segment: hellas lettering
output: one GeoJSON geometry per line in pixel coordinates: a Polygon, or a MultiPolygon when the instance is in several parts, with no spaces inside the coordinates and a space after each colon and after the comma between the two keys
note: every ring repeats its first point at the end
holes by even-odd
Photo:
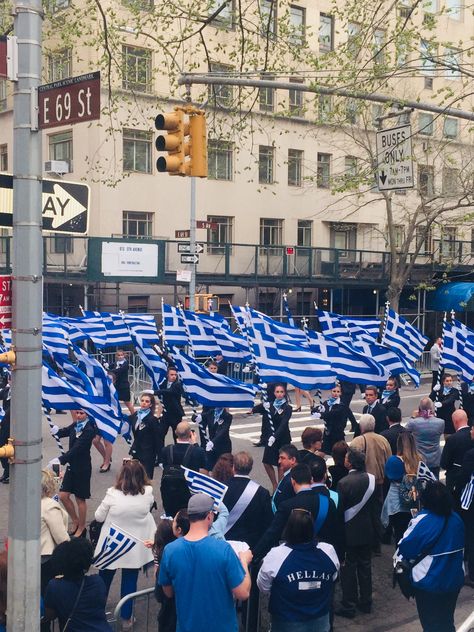
{"type": "Polygon", "coordinates": [[[330,574],[328,573],[320,572],[315,570],[311,571],[305,570],[303,571],[298,571],[291,573],[287,575],[287,580],[290,582],[304,580],[326,580],[326,581],[330,579],[330,574]]]}

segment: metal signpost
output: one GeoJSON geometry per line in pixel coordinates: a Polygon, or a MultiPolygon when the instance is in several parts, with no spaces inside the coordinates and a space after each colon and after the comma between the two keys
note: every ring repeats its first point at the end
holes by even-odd
{"type": "Polygon", "coordinates": [[[412,152],[412,140],[411,127],[409,124],[378,131],[376,135],[377,163],[377,182],[379,191],[387,191],[391,190],[413,188],[414,184],[412,152]]]}

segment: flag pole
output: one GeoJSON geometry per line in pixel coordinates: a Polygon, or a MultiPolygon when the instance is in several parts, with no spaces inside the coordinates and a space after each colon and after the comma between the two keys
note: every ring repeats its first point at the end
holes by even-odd
{"type": "MultiPolygon", "coordinates": [[[[461,384],[461,380],[459,371],[456,372],[457,378],[458,389],[459,395],[460,409],[463,409],[463,401],[461,384]]],[[[451,316],[451,320],[452,324],[454,324],[455,318],[455,310],[451,310],[450,314],[451,316]]]]}

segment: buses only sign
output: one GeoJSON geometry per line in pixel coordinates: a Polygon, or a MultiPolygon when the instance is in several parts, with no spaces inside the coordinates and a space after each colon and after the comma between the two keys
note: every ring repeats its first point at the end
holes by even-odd
{"type": "Polygon", "coordinates": [[[411,125],[403,125],[377,132],[376,138],[377,158],[377,180],[379,191],[400,189],[413,188],[414,184],[412,153],[412,146],[411,125]]]}

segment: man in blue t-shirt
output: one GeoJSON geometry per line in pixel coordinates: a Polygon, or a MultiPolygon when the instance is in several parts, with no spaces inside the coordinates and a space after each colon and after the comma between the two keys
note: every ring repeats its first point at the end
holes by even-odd
{"type": "Polygon", "coordinates": [[[159,583],[167,597],[176,597],[177,622],[177,632],[207,632],[211,626],[214,632],[237,632],[238,628],[234,599],[245,600],[249,597],[251,583],[248,567],[253,555],[250,551],[240,553],[238,558],[228,543],[208,536],[209,530],[214,518],[213,508],[215,503],[210,496],[200,493],[192,496],[188,504],[188,512],[190,527],[188,534],[166,546],[160,566],[159,583]]]}

